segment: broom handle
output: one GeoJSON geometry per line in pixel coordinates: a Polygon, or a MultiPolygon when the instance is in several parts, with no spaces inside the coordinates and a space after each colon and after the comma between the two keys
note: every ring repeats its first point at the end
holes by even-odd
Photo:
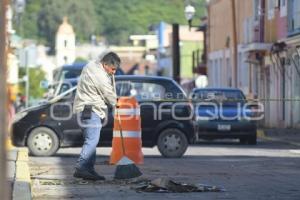
{"type": "Polygon", "coordinates": [[[116,109],[117,117],[118,117],[118,121],[120,132],[121,137],[122,149],[124,155],[127,155],[125,153],[125,149],[124,140],[123,136],[121,123],[120,116],[118,112],[118,109],[116,109]]]}
{"type": "MultiPolygon", "coordinates": [[[[118,110],[119,109],[115,108],[117,117],[119,119],[117,119],[120,131],[121,138],[122,150],[124,155],[126,155],[125,152],[125,148],[123,136],[121,122],[120,116],[118,112],[118,110]]],[[[112,77],[113,87],[115,94],[116,92],[115,78],[113,74],[112,77]]]]}

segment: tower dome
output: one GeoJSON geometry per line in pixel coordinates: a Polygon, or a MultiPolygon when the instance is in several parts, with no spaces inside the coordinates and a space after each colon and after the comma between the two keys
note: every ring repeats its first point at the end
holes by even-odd
{"type": "Polygon", "coordinates": [[[68,22],[68,18],[66,17],[63,18],[63,22],[59,27],[57,33],[58,34],[75,34],[73,28],[68,22]]]}

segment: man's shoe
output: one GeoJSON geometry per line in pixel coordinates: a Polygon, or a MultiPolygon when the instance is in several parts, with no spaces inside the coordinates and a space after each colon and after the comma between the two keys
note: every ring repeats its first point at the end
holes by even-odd
{"type": "Polygon", "coordinates": [[[97,180],[105,180],[105,177],[98,174],[96,171],[93,170],[88,172],[92,173],[96,178],[97,176],[97,180]]]}
{"type": "Polygon", "coordinates": [[[76,178],[81,178],[87,180],[105,180],[105,178],[104,177],[99,175],[94,171],[85,170],[79,169],[76,168],[74,174],[72,175],[76,178]]]}

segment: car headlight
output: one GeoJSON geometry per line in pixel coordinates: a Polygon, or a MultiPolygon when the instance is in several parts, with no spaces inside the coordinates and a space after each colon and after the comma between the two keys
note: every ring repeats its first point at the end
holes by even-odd
{"type": "Polygon", "coordinates": [[[23,118],[29,113],[27,112],[23,112],[25,111],[17,113],[16,113],[13,119],[13,121],[14,123],[19,121],[23,118]]]}

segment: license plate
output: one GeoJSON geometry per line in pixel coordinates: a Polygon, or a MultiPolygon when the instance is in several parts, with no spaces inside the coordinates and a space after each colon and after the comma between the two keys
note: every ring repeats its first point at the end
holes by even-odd
{"type": "Polygon", "coordinates": [[[221,125],[219,124],[218,126],[218,130],[221,131],[230,131],[231,129],[231,125],[221,125]]]}

